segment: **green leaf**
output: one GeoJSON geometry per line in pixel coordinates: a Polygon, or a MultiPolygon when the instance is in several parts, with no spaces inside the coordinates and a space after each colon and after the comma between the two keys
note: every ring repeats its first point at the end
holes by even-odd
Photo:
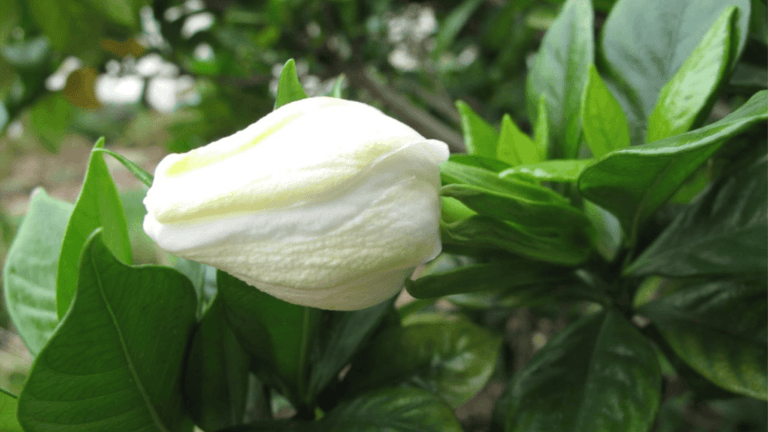
{"type": "Polygon", "coordinates": [[[547,233],[537,234],[516,225],[486,216],[475,215],[453,222],[441,222],[441,237],[444,245],[454,245],[484,249],[499,249],[533,259],[560,265],[573,266],[581,264],[588,259],[591,250],[589,238],[577,232],[567,237],[553,236],[547,233]]]}
{"type": "Polygon", "coordinates": [[[49,197],[43,189],[35,189],[30,204],[30,208],[19,229],[6,259],[3,276],[6,307],[16,330],[32,355],[36,355],[44,346],[58,323],[56,311],[56,272],[63,236],[74,206],[49,197]]]}
{"type": "Polygon", "coordinates": [[[519,165],[509,169],[499,172],[499,176],[503,178],[517,178],[529,181],[545,181],[571,183],[575,183],[583,170],[595,161],[592,159],[585,159],[581,160],[571,159],[569,160],[551,160],[533,164],[523,165],[519,165]]]}
{"type": "Polygon", "coordinates": [[[585,87],[581,103],[581,113],[582,125],[587,143],[594,157],[600,158],[614,150],[629,147],[630,143],[629,127],[622,107],[601,78],[594,65],[590,65],[588,82],[585,87]]]}
{"type": "MultiPolygon", "coordinates": [[[[117,192],[101,153],[92,151],[81,192],[76,202],[63,239],[57,270],[56,299],[57,315],[61,319],[68,309],[76,290],[79,261],[81,253],[88,237],[95,228],[103,227],[103,241],[120,261],[131,265],[132,256],[125,215],[117,192]]],[[[103,148],[104,139],[100,138],[93,149],[103,148]]]]}
{"type": "Polygon", "coordinates": [[[280,75],[274,109],[276,109],[291,102],[307,98],[307,96],[298,78],[296,70],[294,59],[289,59],[285,64],[280,75]]]}
{"type": "Polygon", "coordinates": [[[741,62],[735,68],[728,84],[729,87],[734,87],[752,92],[762,90],[768,88],[768,71],[765,67],[754,65],[749,63],[741,62]]]}
{"type": "Polygon", "coordinates": [[[335,83],[332,89],[330,94],[332,97],[339,98],[343,98],[342,93],[343,89],[343,85],[346,78],[344,74],[340,74],[335,83]]]}
{"type": "Polygon", "coordinates": [[[22,428],[18,421],[16,416],[18,403],[17,397],[13,395],[5,390],[0,388],[0,432],[22,432],[22,428]]]}
{"type": "Polygon", "coordinates": [[[581,302],[586,301],[598,304],[607,304],[611,302],[605,294],[579,281],[575,281],[571,278],[539,284],[532,284],[509,289],[499,288],[475,292],[450,295],[446,298],[453,304],[463,308],[486,310],[490,308],[511,308],[547,306],[567,302],[581,302]]]}
{"type": "Polygon", "coordinates": [[[306,368],[311,335],[309,329],[316,328],[318,310],[288,303],[271,296],[222,271],[217,271],[218,292],[224,307],[226,319],[242,346],[252,358],[252,370],[260,380],[281,392],[295,407],[303,404],[304,386],[306,379],[306,368]]]}
{"type": "Polygon", "coordinates": [[[333,431],[382,432],[394,431],[403,432],[461,432],[462,429],[452,410],[436,397],[422,390],[410,388],[394,388],[368,393],[341,404],[328,413],[321,421],[309,428],[307,432],[333,431]]]}
{"type": "Polygon", "coordinates": [[[119,154],[107,149],[97,148],[93,152],[102,152],[108,154],[116,159],[140,181],[148,187],[151,187],[153,182],[153,176],[148,172],[132,161],[119,154]]]}
{"type": "Polygon", "coordinates": [[[615,259],[623,241],[623,235],[620,223],[616,217],[606,210],[599,206],[587,200],[584,200],[584,213],[591,222],[595,229],[594,242],[594,249],[606,260],[611,262],[615,259]]]}
{"type": "Polygon", "coordinates": [[[683,184],[686,179],[728,139],[742,132],[751,126],[768,118],[768,91],[760,91],[737,110],[719,121],[702,128],[653,143],[615,151],[584,170],[579,179],[579,190],[584,197],[613,213],[620,221],[631,245],[635,242],[637,231],[642,223],[683,184]]]}
{"type": "Polygon", "coordinates": [[[367,308],[355,311],[323,311],[318,323],[318,327],[324,330],[318,332],[312,342],[310,352],[308,386],[308,395],[317,395],[336,379],[341,371],[359,351],[372,335],[387,314],[392,310],[394,299],[367,308]]]}
{"type": "Polygon", "coordinates": [[[568,431],[611,432],[615,431],[646,432],[652,425],[660,401],[661,375],[656,354],[650,342],[616,311],[608,310],[579,320],[552,338],[513,379],[510,385],[505,427],[506,432],[568,431]]]}
{"type": "Polygon", "coordinates": [[[68,133],[72,116],[72,107],[68,101],[62,96],[58,94],[52,94],[34,104],[30,112],[30,126],[41,142],[46,150],[52,153],[57,153],[61,145],[61,143],[68,133]]]}
{"type": "Polygon", "coordinates": [[[566,198],[550,189],[512,178],[501,178],[497,173],[478,166],[467,165],[449,160],[440,164],[441,181],[444,185],[463,184],[475,186],[501,193],[510,194],[532,201],[548,202],[558,204],[567,204],[568,202],[566,198]]]}
{"type": "Polygon", "coordinates": [[[476,113],[472,109],[469,105],[460,100],[455,103],[461,117],[462,130],[468,154],[491,158],[496,158],[496,146],[499,139],[499,135],[495,128],[489,124],[476,113]]]}
{"type": "Polygon", "coordinates": [[[768,238],[768,186],[765,181],[768,176],[768,160],[764,157],[750,167],[716,183],[692,205],[686,208],[641,256],[623,272],[627,275],[638,276],[654,274],[679,277],[768,271],[768,248],[765,243],[768,238]]]}
{"type": "Polygon", "coordinates": [[[579,108],[584,87],[588,79],[589,66],[594,62],[593,13],[591,2],[583,0],[568,0],[546,33],[528,76],[526,85],[527,107],[530,118],[536,118],[539,112],[539,101],[543,95],[546,99],[546,109],[548,116],[548,131],[552,146],[550,156],[566,159],[574,159],[578,153],[580,140],[579,108]]]}
{"type": "Polygon", "coordinates": [[[654,109],[648,119],[647,141],[652,142],[688,131],[691,127],[705,120],[717,96],[717,90],[730,70],[732,49],[736,28],[737,8],[729,7],[718,18],[692,53],[671,79],[661,90],[654,109]]]}
{"type": "Polygon", "coordinates": [[[440,21],[439,29],[435,39],[435,45],[431,53],[432,58],[437,59],[446,50],[450,48],[459,33],[469,20],[472,15],[478,7],[483,3],[482,0],[465,0],[457,7],[444,19],[440,21]]]}
{"type": "Polygon", "coordinates": [[[509,115],[505,114],[502,119],[502,129],[497,148],[496,158],[513,166],[524,164],[533,164],[546,159],[546,155],[540,153],[539,148],[526,134],[522,132],[512,120],[509,115]]]}
{"type": "Polygon", "coordinates": [[[98,45],[107,24],[99,10],[86,2],[54,0],[22,0],[26,5],[26,10],[55,49],[68,54],[92,56],[93,47],[98,45]]]}
{"type": "Polygon", "coordinates": [[[548,201],[536,201],[511,193],[501,193],[475,186],[454,184],[445,186],[441,190],[441,195],[456,199],[478,214],[513,223],[535,233],[553,235],[566,235],[571,232],[586,232],[589,222],[581,211],[568,204],[548,201]]]}
{"type": "Polygon", "coordinates": [[[765,366],[768,361],[768,300],[765,292],[766,280],[764,275],[753,279],[739,280],[721,280],[694,285],[641,307],[638,312],[652,320],[676,354],[702,375],[714,383],[733,392],[768,401],[768,375],[765,366]]]}
{"type": "Polygon", "coordinates": [[[196,425],[204,430],[217,430],[243,423],[248,385],[249,358],[237,340],[234,334],[225,321],[224,310],[221,302],[217,297],[207,310],[194,333],[187,357],[184,376],[184,392],[185,403],[196,425]]]}
{"type": "Polygon", "coordinates": [[[449,157],[449,162],[480,168],[498,173],[510,167],[508,163],[499,160],[480,156],[463,154],[454,154],[449,157]]]}
{"type": "Polygon", "coordinates": [[[547,105],[547,98],[543,93],[539,99],[537,109],[537,116],[533,127],[534,141],[538,147],[543,160],[547,159],[549,155],[549,143],[550,139],[548,114],[547,105]]]}
{"type": "Polygon", "coordinates": [[[502,290],[507,291],[536,284],[549,285],[572,279],[572,273],[571,269],[557,267],[544,263],[522,259],[515,259],[465,266],[447,271],[422,276],[415,280],[406,280],[406,287],[409,294],[416,298],[430,298],[462,293],[493,290],[502,290]]]}
{"type": "Polygon", "coordinates": [[[71,308],[48,343],[35,360],[20,397],[18,417],[25,431],[131,432],[139,430],[174,431],[192,431],[185,418],[180,389],[182,362],[195,319],[195,296],[190,281],[174,270],[163,267],[129,267],[119,262],[105,245],[102,235],[98,232],[89,237],[84,251],[76,295],[71,308]]]}
{"type": "Polygon", "coordinates": [[[482,328],[462,319],[434,324],[415,324],[404,327],[387,328],[377,336],[355,361],[345,379],[345,394],[354,394],[387,387],[410,386],[424,389],[443,399],[454,409],[466,402],[484,387],[494,371],[501,342],[499,337],[482,328]]]}
{"type": "Polygon", "coordinates": [[[680,0],[672,2],[665,0],[619,0],[609,14],[605,22],[601,39],[602,52],[613,79],[617,81],[621,95],[617,94],[618,100],[623,103],[625,113],[632,119],[632,142],[636,144],[644,142],[644,128],[662,89],[674,76],[721,14],[729,7],[736,6],[740,9],[737,27],[737,37],[734,43],[734,52],[730,59],[733,64],[743,50],[746,42],[750,11],[750,0],[680,0]]]}

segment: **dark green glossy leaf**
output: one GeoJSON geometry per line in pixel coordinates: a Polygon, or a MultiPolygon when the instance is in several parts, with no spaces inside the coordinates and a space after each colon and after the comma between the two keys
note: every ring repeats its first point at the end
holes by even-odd
{"type": "Polygon", "coordinates": [[[768,300],[765,289],[766,283],[765,275],[754,279],[736,280],[724,280],[692,285],[671,295],[658,299],[640,308],[639,312],[653,321],[674,351],[695,370],[714,383],[733,392],[768,401],[768,375],[765,366],[768,361],[768,300]]]}
{"type": "Polygon", "coordinates": [[[0,389],[0,432],[22,432],[22,428],[18,421],[16,416],[18,403],[17,397],[3,389],[0,389]]]}
{"type": "Polygon", "coordinates": [[[536,307],[568,302],[581,302],[586,301],[601,304],[606,304],[610,302],[605,294],[571,277],[557,281],[553,280],[545,283],[538,283],[516,287],[509,289],[499,288],[482,291],[450,295],[446,298],[452,303],[463,308],[474,309],[536,307]]]}
{"type": "Polygon", "coordinates": [[[461,117],[463,134],[468,154],[491,158],[496,158],[496,146],[499,139],[499,135],[495,128],[489,124],[481,117],[473,111],[471,107],[462,101],[457,101],[456,106],[461,117]]]}
{"type": "Polygon", "coordinates": [[[184,376],[184,393],[185,403],[195,424],[204,430],[213,431],[243,423],[248,383],[249,358],[225,320],[223,307],[219,299],[215,299],[206,312],[195,330],[187,357],[184,376]]]}
{"type": "Polygon", "coordinates": [[[507,163],[511,166],[526,164],[534,164],[546,159],[546,156],[530,137],[521,131],[508,115],[505,114],[502,119],[502,129],[497,148],[497,153],[496,157],[500,160],[507,163]]]}
{"type": "Polygon", "coordinates": [[[95,152],[102,152],[108,154],[113,157],[117,160],[127,169],[139,180],[148,187],[151,187],[153,182],[153,176],[148,172],[133,162],[121,155],[110,150],[101,148],[94,149],[95,152]]]}
{"type": "Polygon", "coordinates": [[[656,354],[649,341],[616,311],[608,310],[579,320],[552,338],[511,381],[506,412],[505,432],[569,431],[610,432],[618,431],[647,432],[651,426],[660,401],[661,375],[656,354]]]}
{"type": "Polygon", "coordinates": [[[654,274],[669,276],[691,276],[768,271],[768,191],[766,180],[768,176],[768,159],[764,158],[748,168],[716,183],[692,205],[686,208],[641,256],[625,270],[625,274],[636,276],[654,274]]]}
{"type": "Polygon", "coordinates": [[[623,241],[623,235],[620,223],[614,215],[601,207],[585,199],[584,204],[584,212],[587,218],[591,221],[595,231],[594,240],[594,248],[604,259],[610,262],[615,259],[623,241]]]}
{"type": "Polygon", "coordinates": [[[315,328],[318,310],[288,303],[271,296],[222,271],[218,271],[217,276],[218,292],[223,305],[227,321],[243,347],[253,360],[251,369],[263,382],[279,391],[296,406],[301,404],[304,391],[299,387],[304,385],[306,378],[307,357],[310,340],[310,329],[315,328]]]}
{"type": "Polygon", "coordinates": [[[280,75],[274,109],[276,109],[291,102],[307,98],[307,96],[298,78],[295,65],[295,61],[293,59],[289,59],[285,64],[280,75]]]}
{"type": "Polygon", "coordinates": [[[76,296],[69,311],[45,347],[37,357],[19,399],[19,420],[26,432],[47,431],[97,432],[170,431],[190,431],[191,427],[185,419],[180,389],[182,362],[195,319],[196,300],[192,286],[186,278],[174,270],[163,267],[129,267],[119,262],[104,244],[101,233],[91,235],[85,245],[76,296]]]}
{"type": "Polygon", "coordinates": [[[588,78],[589,65],[593,63],[594,42],[593,37],[593,11],[590,1],[578,0],[568,0],[546,33],[528,76],[526,87],[527,107],[530,118],[536,118],[539,111],[539,103],[541,96],[545,96],[548,119],[548,133],[551,144],[550,155],[556,158],[571,159],[577,157],[580,140],[579,108],[583,90],[588,78]]]}
{"type": "Polygon", "coordinates": [[[699,44],[671,79],[661,90],[656,104],[648,119],[647,141],[652,142],[688,131],[692,125],[703,122],[716,98],[716,91],[721,85],[726,73],[730,71],[732,49],[738,10],[734,7],[728,7],[720,16],[705,35],[699,44]]]}
{"type": "Polygon", "coordinates": [[[348,431],[363,432],[461,432],[462,429],[452,410],[439,399],[427,392],[412,388],[394,388],[371,392],[343,403],[332,410],[319,422],[307,429],[307,432],[344,432],[348,431]]]}
{"type": "MultiPolygon", "coordinates": [[[[103,227],[102,236],[105,243],[118,259],[127,264],[132,262],[131,246],[127,230],[127,225],[121,202],[107,167],[100,152],[91,152],[88,166],[82,188],[69,221],[62,243],[57,272],[56,295],[56,303],[58,318],[63,317],[69,307],[76,290],[77,282],[79,259],[87,238],[95,228],[103,227]]],[[[95,149],[103,148],[104,139],[100,138],[95,145],[95,149]]]]}
{"type": "Polygon", "coordinates": [[[441,237],[444,245],[455,245],[486,249],[500,249],[532,259],[562,265],[577,265],[587,260],[591,250],[589,238],[583,233],[576,231],[565,236],[549,233],[537,234],[516,225],[486,216],[476,215],[453,222],[441,222],[441,237]]]}
{"type": "Polygon", "coordinates": [[[584,197],[613,213],[621,222],[630,243],[634,243],[639,226],[683,184],[685,180],[721,146],[727,139],[737,135],[751,126],[768,118],[768,91],[761,91],[730,115],[708,126],[650,144],[615,151],[584,170],[579,179],[579,190],[584,197]]]}
{"type": "Polygon", "coordinates": [[[754,65],[749,63],[741,62],[736,67],[728,84],[731,87],[735,87],[741,89],[745,89],[748,91],[758,91],[768,88],[768,70],[761,66],[754,65]]]}
{"type": "Polygon", "coordinates": [[[551,160],[529,165],[519,165],[509,169],[499,172],[499,176],[503,178],[513,177],[523,179],[529,181],[547,181],[556,182],[573,183],[577,181],[579,176],[583,170],[595,161],[592,159],[585,159],[579,160],[571,159],[569,160],[551,160]]]}
{"type": "Polygon", "coordinates": [[[414,280],[406,280],[406,287],[409,293],[416,298],[429,298],[455,294],[489,290],[507,290],[534,284],[545,284],[561,282],[572,278],[570,269],[557,267],[540,262],[521,259],[511,261],[500,261],[466,266],[443,272],[433,273],[414,280]]]}
{"type": "Polygon", "coordinates": [[[528,230],[540,234],[567,235],[567,233],[577,231],[586,233],[590,224],[581,211],[567,204],[528,200],[524,197],[492,191],[479,187],[467,185],[454,184],[445,186],[441,190],[441,195],[459,200],[470,209],[481,215],[488,216],[504,221],[511,222],[528,230]]]}
{"type": "Polygon", "coordinates": [[[317,395],[330,383],[338,377],[339,373],[359,351],[368,340],[388,313],[392,310],[393,299],[368,308],[354,311],[323,311],[317,326],[323,330],[315,335],[309,355],[308,394],[317,395]]]}
{"type": "Polygon", "coordinates": [[[622,94],[617,96],[629,118],[632,129],[632,143],[637,144],[643,142],[645,134],[644,130],[648,118],[656,105],[661,89],[671,80],[721,14],[729,7],[736,6],[740,9],[737,25],[737,36],[731,61],[737,60],[745,45],[750,13],[750,0],[680,0],[676,1],[658,0],[637,1],[633,0],[620,0],[614,6],[604,24],[601,40],[602,52],[612,77],[618,84],[617,89],[622,94]]]}
{"type": "Polygon", "coordinates": [[[49,197],[42,189],[35,189],[30,204],[30,209],[20,227],[6,259],[3,276],[6,307],[16,330],[32,354],[36,355],[44,346],[58,323],[56,311],[56,270],[65,230],[74,206],[49,197]]]}
{"type": "Polygon", "coordinates": [[[30,112],[30,124],[34,132],[40,140],[46,150],[52,153],[57,153],[63,140],[66,136],[69,129],[72,118],[72,107],[68,101],[61,95],[57,94],[52,94],[37,102],[32,108],[30,112]]]}
{"type": "Polygon", "coordinates": [[[494,370],[501,342],[499,337],[467,321],[456,320],[433,324],[415,324],[405,327],[394,327],[386,329],[377,336],[355,361],[344,381],[346,394],[355,394],[384,387],[411,386],[430,391],[455,408],[466,402],[485,386],[494,370]]]}
{"type": "Polygon", "coordinates": [[[620,104],[608,88],[598,73],[594,65],[590,65],[588,82],[585,87],[581,103],[581,115],[582,125],[587,144],[595,158],[600,158],[614,150],[629,147],[630,141],[629,128],[626,117],[620,104]]]}

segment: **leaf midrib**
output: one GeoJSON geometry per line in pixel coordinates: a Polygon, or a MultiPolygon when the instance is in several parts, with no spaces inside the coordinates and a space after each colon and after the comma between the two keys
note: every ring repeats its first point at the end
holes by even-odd
{"type": "Polygon", "coordinates": [[[163,424],[150,400],[148,395],[142,384],[137,372],[129,355],[127,346],[124,339],[123,335],[114,313],[105,295],[102,282],[95,259],[92,253],[89,253],[89,260],[94,272],[95,278],[97,282],[98,291],[104,304],[119,340],[127,365],[136,387],[147,410],[149,415],[153,421],[154,425],[162,432],[169,432],[163,424]]]}

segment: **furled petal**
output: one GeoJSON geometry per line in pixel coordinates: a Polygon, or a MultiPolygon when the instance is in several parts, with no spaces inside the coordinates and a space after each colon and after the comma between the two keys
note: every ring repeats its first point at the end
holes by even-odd
{"type": "Polygon", "coordinates": [[[158,166],[154,183],[145,200],[148,212],[143,229],[163,248],[185,258],[215,266],[264,291],[289,302],[327,309],[363,309],[396,294],[414,267],[436,256],[441,249],[438,225],[440,213],[438,164],[448,158],[447,146],[442,142],[424,139],[413,130],[367,105],[330,98],[313,98],[285,105],[245,130],[184,155],[171,155],[158,166]]]}

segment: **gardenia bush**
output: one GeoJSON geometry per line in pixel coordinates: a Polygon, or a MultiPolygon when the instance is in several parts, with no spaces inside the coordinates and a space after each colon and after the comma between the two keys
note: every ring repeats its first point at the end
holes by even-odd
{"type": "Polygon", "coordinates": [[[620,0],[612,7],[596,44],[591,2],[568,0],[550,27],[531,63],[525,90],[533,134],[529,136],[505,115],[498,130],[463,101],[457,102],[467,153],[449,155],[446,144],[426,137],[370,106],[342,99],[339,85],[326,97],[306,98],[291,60],[282,70],[274,110],[244,130],[186,154],[167,156],[153,175],[96,142],[78,200],[73,206],[37,191],[8,255],[4,272],[6,306],[16,329],[36,360],[20,395],[1,393],[4,421],[25,431],[210,431],[462,431],[453,411],[483,390],[504,358],[500,335],[459,314],[433,307],[439,298],[473,310],[566,304],[579,312],[577,318],[543,345],[521,371],[512,376],[495,408],[491,430],[510,432],[650,431],[663,400],[662,374],[674,371],[699,393],[768,400],[768,303],[766,296],[768,253],[768,163],[765,140],[768,99],[766,89],[729,100],[737,109],[712,111],[737,68],[761,2],[709,0],[620,0]],[[173,266],[133,266],[124,210],[103,157],[115,157],[147,185],[145,231],[160,247],[178,256],[173,266]],[[403,286],[416,301],[395,309],[394,301],[403,286]],[[292,418],[272,418],[279,402],[296,410],[292,418]]]}

